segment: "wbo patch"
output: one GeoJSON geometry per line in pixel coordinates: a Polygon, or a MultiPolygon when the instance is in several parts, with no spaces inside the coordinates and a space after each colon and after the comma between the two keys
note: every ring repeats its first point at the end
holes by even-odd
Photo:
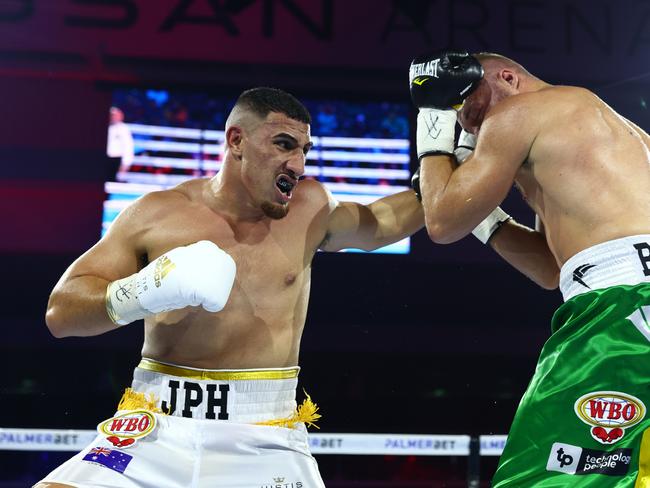
{"type": "Polygon", "coordinates": [[[155,415],[148,411],[144,410],[134,410],[108,419],[98,425],[97,429],[100,434],[105,435],[107,440],[115,447],[120,448],[125,448],[130,447],[135,444],[137,440],[145,437],[151,433],[155,428],[157,424],[155,415]]]}
{"type": "Polygon", "coordinates": [[[602,444],[606,445],[615,443],[623,438],[626,429],[640,422],[645,417],[646,408],[643,402],[634,396],[624,393],[613,391],[600,391],[589,393],[579,398],[574,405],[575,412],[579,419],[591,426],[590,433],[593,439],[602,444]]]}
{"type": "Polygon", "coordinates": [[[82,459],[84,461],[90,462],[94,464],[100,465],[117,472],[123,474],[133,457],[123,452],[102,447],[93,447],[89,451],[82,459]]]}

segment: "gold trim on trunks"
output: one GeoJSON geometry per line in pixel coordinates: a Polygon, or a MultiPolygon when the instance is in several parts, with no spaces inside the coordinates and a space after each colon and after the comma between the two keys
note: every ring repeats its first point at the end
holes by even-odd
{"type": "Polygon", "coordinates": [[[188,368],[158,362],[144,357],[139,363],[138,368],[146,370],[174,376],[198,380],[220,380],[224,381],[233,380],[261,380],[292,379],[298,377],[299,367],[267,370],[207,370],[188,368]]]}
{"type": "Polygon", "coordinates": [[[319,407],[314,403],[309,395],[303,390],[306,397],[302,404],[298,407],[296,411],[292,416],[285,418],[256,422],[255,425],[263,425],[283,427],[291,428],[295,428],[297,423],[304,423],[306,427],[311,427],[320,428],[315,424],[322,416],[318,413],[319,407]]]}

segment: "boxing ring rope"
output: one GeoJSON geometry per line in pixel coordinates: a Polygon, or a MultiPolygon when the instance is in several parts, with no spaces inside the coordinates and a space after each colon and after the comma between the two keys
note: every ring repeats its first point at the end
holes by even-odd
{"type": "MultiPolygon", "coordinates": [[[[318,455],[336,454],[345,455],[407,455],[430,456],[470,456],[472,436],[466,435],[380,434],[334,433],[309,433],[309,442],[312,453],[318,455]]],[[[0,450],[25,451],[79,451],[88,445],[97,435],[97,430],[0,428],[0,450]]],[[[479,444],[478,456],[500,456],[506,439],[506,435],[481,435],[476,438],[479,444]]]]}
{"type": "MultiPolygon", "coordinates": [[[[460,435],[386,434],[324,433],[308,433],[311,452],[315,455],[367,455],[420,456],[451,456],[468,457],[467,470],[467,487],[474,488],[480,486],[480,457],[485,456],[501,456],[507,435],[482,435],[478,436],[460,435]]],[[[69,451],[78,452],[90,444],[97,434],[97,430],[0,428],[0,451],[69,451]]]]}

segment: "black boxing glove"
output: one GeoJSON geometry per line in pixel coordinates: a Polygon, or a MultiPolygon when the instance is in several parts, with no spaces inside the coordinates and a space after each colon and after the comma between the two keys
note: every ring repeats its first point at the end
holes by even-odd
{"type": "Polygon", "coordinates": [[[433,154],[453,154],[456,117],[456,110],[460,108],[465,98],[475,90],[483,76],[483,69],[477,59],[465,51],[444,51],[416,57],[411,64],[409,74],[411,97],[415,106],[419,108],[416,137],[418,158],[433,154]]]}
{"type": "Polygon", "coordinates": [[[484,74],[482,66],[477,59],[466,51],[457,51],[449,50],[425,54],[417,57],[412,61],[409,72],[411,96],[414,104],[419,108],[423,107],[440,109],[459,108],[466,97],[470,95],[477,87],[484,74]]]}

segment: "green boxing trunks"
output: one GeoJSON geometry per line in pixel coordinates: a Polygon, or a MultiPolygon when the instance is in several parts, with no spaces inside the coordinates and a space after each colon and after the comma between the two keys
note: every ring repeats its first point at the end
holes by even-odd
{"type": "Polygon", "coordinates": [[[567,261],[561,270],[560,287],[566,301],[556,312],[552,321],[552,334],[543,348],[533,377],[516,413],[493,483],[493,488],[564,487],[633,488],[650,488],[650,417],[646,408],[650,405],[650,234],[623,238],[597,245],[581,252],[567,261]]]}

